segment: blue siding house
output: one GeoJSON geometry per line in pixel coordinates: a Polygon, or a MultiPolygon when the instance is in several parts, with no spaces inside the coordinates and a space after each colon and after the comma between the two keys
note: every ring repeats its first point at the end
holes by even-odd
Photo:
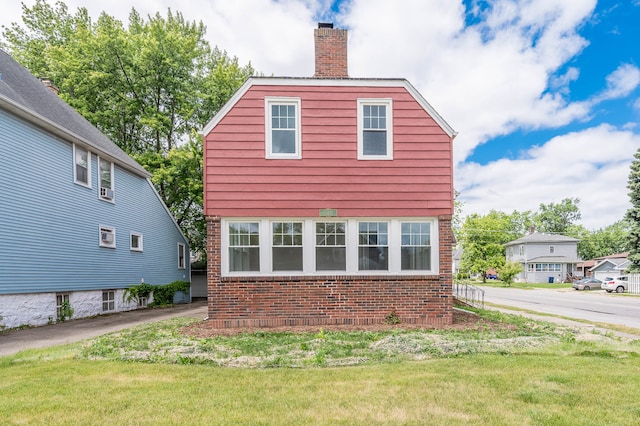
{"type": "Polygon", "coordinates": [[[44,324],[57,321],[64,307],[70,305],[76,318],[137,308],[136,304],[123,301],[124,289],[142,282],[157,285],[190,280],[189,249],[187,241],[151,183],[149,173],[73,109],[59,98],[55,92],[0,50],[0,328],[44,324]]]}

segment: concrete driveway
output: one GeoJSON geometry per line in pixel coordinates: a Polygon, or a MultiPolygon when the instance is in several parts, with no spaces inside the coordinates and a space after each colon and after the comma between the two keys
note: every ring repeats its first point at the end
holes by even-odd
{"type": "Polygon", "coordinates": [[[69,321],[57,324],[31,328],[0,332],[0,356],[12,355],[26,349],[41,348],[77,342],[82,340],[117,331],[140,324],[154,322],[175,317],[192,317],[204,319],[207,315],[207,304],[205,300],[191,303],[176,305],[169,307],[137,310],[69,321]]]}

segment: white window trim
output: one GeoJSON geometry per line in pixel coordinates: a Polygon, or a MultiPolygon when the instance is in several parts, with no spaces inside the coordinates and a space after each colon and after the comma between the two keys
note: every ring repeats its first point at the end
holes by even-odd
{"type": "Polygon", "coordinates": [[[551,254],[555,254],[555,247],[554,245],[550,245],[549,248],[549,253],[551,254]]]}
{"type": "Polygon", "coordinates": [[[223,219],[221,223],[221,276],[318,276],[337,275],[360,276],[389,275],[439,275],[439,248],[438,219],[433,217],[381,218],[338,218],[332,219],[320,217],[316,218],[245,218],[223,219]],[[303,271],[272,271],[272,226],[273,222],[303,222],[303,271]],[[315,222],[346,222],[346,271],[315,271],[316,262],[315,226],[315,222]],[[385,271],[372,270],[358,271],[358,222],[388,222],[389,269],[385,271]],[[230,271],[229,264],[229,223],[259,222],[260,271],[230,271]],[[413,270],[405,271],[401,270],[401,223],[426,222],[431,223],[431,270],[413,270]]]}
{"type": "Polygon", "coordinates": [[[143,252],[143,233],[133,232],[134,231],[130,232],[130,240],[129,238],[130,246],[130,250],[132,251],[143,252]],[[132,246],[132,238],[133,236],[137,236],[139,240],[139,247],[136,248],[132,246]]]}
{"type": "Polygon", "coordinates": [[[115,295],[115,290],[103,290],[102,293],[102,312],[115,312],[116,310],[115,295]],[[113,295],[113,299],[104,300],[104,294],[106,293],[109,295],[113,295]],[[107,304],[107,308],[109,307],[109,302],[113,302],[113,309],[105,309],[105,303],[107,304]]]}
{"type": "Polygon", "coordinates": [[[91,167],[91,163],[92,155],[90,150],[84,148],[80,148],[87,152],[87,183],[77,180],[76,159],[76,144],[73,144],[72,154],[73,158],[72,157],[74,183],[88,188],[92,188],[91,167]]]}
{"type": "Polygon", "coordinates": [[[183,243],[178,243],[177,245],[178,269],[186,269],[186,247],[183,243]],[[183,263],[181,266],[181,251],[182,253],[182,259],[183,263]]]}
{"type": "Polygon", "coordinates": [[[301,115],[301,99],[297,97],[265,97],[265,159],[302,159],[301,140],[301,128],[302,124],[301,115]],[[295,153],[291,154],[273,153],[272,150],[272,131],[271,108],[272,104],[285,105],[294,105],[296,113],[295,146],[296,146],[295,153]]]}
{"type": "Polygon", "coordinates": [[[100,171],[101,173],[100,162],[101,158],[97,155],[98,181],[97,179],[98,185],[98,195],[101,200],[113,203],[115,203],[115,192],[114,188],[115,184],[114,163],[111,161],[103,158],[103,160],[108,161],[110,165],[111,183],[111,188],[103,188],[106,190],[112,191],[112,197],[110,198],[103,195],[103,189],[101,182],[101,178],[100,171]]]}
{"type": "Polygon", "coordinates": [[[99,228],[99,246],[101,247],[112,248],[116,249],[116,229],[112,227],[100,225],[99,228]],[[103,231],[110,232],[113,236],[113,241],[112,243],[108,243],[104,241],[103,240],[102,235],[103,231]]]}
{"type": "Polygon", "coordinates": [[[391,98],[359,98],[357,101],[357,147],[358,151],[357,156],[358,160],[393,160],[393,103],[391,98]],[[364,118],[363,107],[366,105],[383,105],[387,107],[386,119],[387,145],[387,155],[364,155],[364,145],[363,147],[364,118]]]}

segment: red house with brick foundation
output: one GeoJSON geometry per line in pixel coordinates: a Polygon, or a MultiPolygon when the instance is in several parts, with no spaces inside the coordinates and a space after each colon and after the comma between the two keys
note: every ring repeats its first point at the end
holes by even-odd
{"type": "Polygon", "coordinates": [[[354,79],[347,76],[347,32],[322,23],[315,31],[316,72],[313,78],[250,78],[204,129],[204,204],[208,236],[208,316],[220,328],[294,325],[373,324],[395,315],[404,323],[447,324],[452,322],[452,249],[453,179],[452,142],[456,134],[410,83],[403,79],[354,79]]]}

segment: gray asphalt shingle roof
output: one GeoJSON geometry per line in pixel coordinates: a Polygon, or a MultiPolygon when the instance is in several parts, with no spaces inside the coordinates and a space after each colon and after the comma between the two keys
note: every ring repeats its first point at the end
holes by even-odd
{"type": "Polygon", "coordinates": [[[578,242],[581,240],[561,235],[553,234],[538,233],[534,233],[525,236],[513,241],[506,243],[505,246],[528,243],[553,243],[574,242],[578,242]]]}
{"type": "Polygon", "coordinates": [[[146,170],[103,134],[94,126],[60,98],[4,51],[0,49],[0,107],[7,110],[69,142],[83,145],[93,152],[109,158],[120,166],[134,173],[144,177],[151,176],[146,170]]]}

